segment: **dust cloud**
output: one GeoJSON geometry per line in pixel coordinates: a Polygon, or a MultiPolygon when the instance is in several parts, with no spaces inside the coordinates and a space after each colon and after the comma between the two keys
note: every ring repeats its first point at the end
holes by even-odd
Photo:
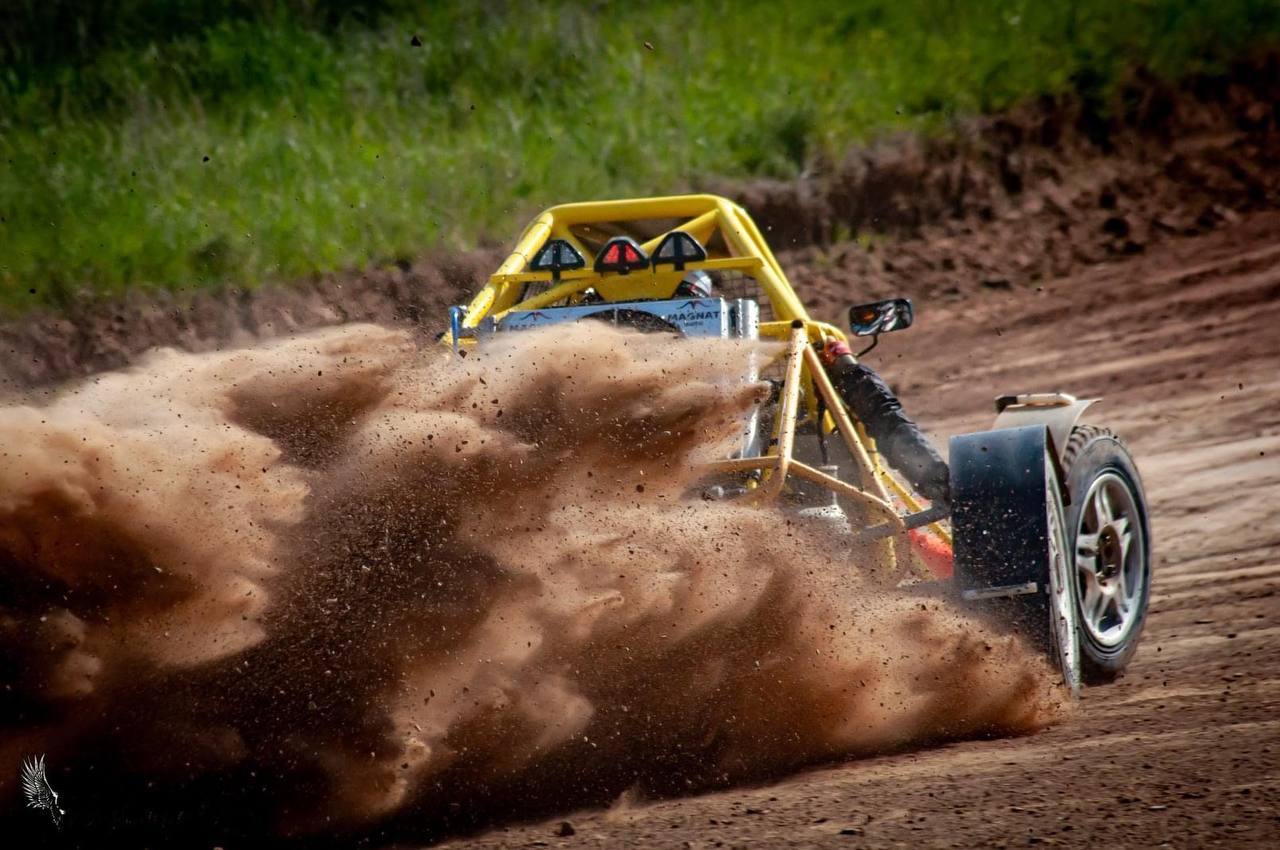
{"type": "MultiPolygon", "coordinates": [[[[0,765],[45,752],[73,829],[188,828],[207,835],[319,836],[365,831],[421,836],[529,812],[608,800],[622,792],[664,794],[764,777],[809,762],[971,735],[1024,733],[1053,721],[1061,708],[1048,666],[1017,644],[936,600],[893,589],[874,579],[873,558],[774,510],[702,500],[695,485],[699,461],[726,453],[766,387],[740,381],[748,343],[682,340],[578,326],[496,339],[465,359],[382,327],[353,324],[250,349],[200,354],[155,351],[133,368],[66,387],[52,400],[0,409],[0,765]]],[[[16,769],[0,771],[0,798],[17,808],[16,769]]]]}

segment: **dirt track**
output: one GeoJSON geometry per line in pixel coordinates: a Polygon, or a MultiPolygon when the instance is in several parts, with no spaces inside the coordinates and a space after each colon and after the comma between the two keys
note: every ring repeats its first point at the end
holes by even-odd
{"type": "MultiPolygon", "coordinates": [[[[1094,412],[1129,441],[1139,460],[1152,504],[1156,553],[1152,611],[1141,649],[1125,679],[1087,691],[1074,718],[1056,729],[1025,739],[966,743],[819,768],[761,787],[577,813],[449,843],[468,847],[1024,846],[1030,844],[1191,847],[1269,845],[1280,836],[1280,509],[1280,245],[1280,213],[1259,213],[1241,218],[1209,235],[1169,243],[1143,257],[1105,265],[1043,286],[983,292],[948,304],[922,298],[916,329],[886,340],[869,360],[882,369],[936,438],[989,424],[991,398],[1000,392],[1055,388],[1106,399],[1094,412]],[[559,835],[566,816],[575,834],[559,835]]],[[[832,304],[842,283],[808,265],[795,271],[799,289],[818,276],[832,304]]]]}

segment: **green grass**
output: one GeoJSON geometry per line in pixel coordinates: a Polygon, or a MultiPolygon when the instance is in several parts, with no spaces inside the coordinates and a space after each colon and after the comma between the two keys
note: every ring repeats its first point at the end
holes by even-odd
{"type": "Polygon", "coordinates": [[[467,246],[489,237],[507,242],[531,211],[562,200],[677,191],[708,177],[795,176],[877,133],[901,127],[943,133],[955,116],[997,110],[1028,96],[1086,85],[1102,96],[1126,70],[1139,63],[1168,78],[1213,67],[1280,34],[1280,11],[1272,0],[991,0],[858,0],[846,3],[439,2],[358,4],[359,15],[339,3],[162,3],[157,0],[116,0],[108,13],[77,27],[76,3],[23,0],[0,50],[0,307],[57,306],[88,291],[110,294],[135,286],[186,288],[227,281],[249,284],[412,257],[436,245],[467,246]]]}

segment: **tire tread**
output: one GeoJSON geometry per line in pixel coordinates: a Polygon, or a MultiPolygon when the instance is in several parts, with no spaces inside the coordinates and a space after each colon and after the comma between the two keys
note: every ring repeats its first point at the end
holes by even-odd
{"type": "Polygon", "coordinates": [[[1090,425],[1075,425],[1070,433],[1061,461],[1064,476],[1069,473],[1076,460],[1090,442],[1097,438],[1104,437],[1110,437],[1123,444],[1111,429],[1090,425]]]}

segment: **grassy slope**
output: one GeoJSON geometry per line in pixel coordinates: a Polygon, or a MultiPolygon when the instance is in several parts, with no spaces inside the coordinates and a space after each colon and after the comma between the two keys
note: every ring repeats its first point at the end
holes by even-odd
{"type": "Polygon", "coordinates": [[[142,41],[104,37],[95,52],[10,48],[0,79],[0,308],[61,303],[87,285],[105,293],[140,284],[183,287],[225,280],[254,282],[411,256],[434,244],[466,245],[487,234],[506,238],[529,212],[556,201],[677,190],[702,176],[791,176],[876,132],[901,127],[940,131],[954,115],[998,109],[1031,94],[1083,85],[1101,90],[1136,62],[1169,77],[1200,69],[1280,33],[1280,14],[1272,0],[1073,0],[858,0],[840,5],[813,0],[774,3],[502,2],[382,3],[381,15],[319,21],[295,0],[261,14],[195,15],[166,29],[129,27],[128,14],[146,15],[146,0],[118,0],[117,31],[145,32],[142,41]]]}

